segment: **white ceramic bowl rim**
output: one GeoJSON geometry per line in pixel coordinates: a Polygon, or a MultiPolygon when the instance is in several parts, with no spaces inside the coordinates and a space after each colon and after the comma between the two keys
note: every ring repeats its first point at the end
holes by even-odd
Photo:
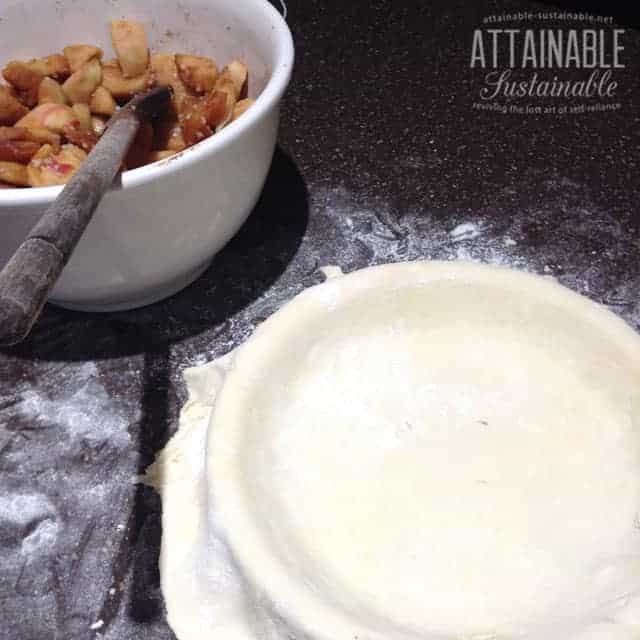
{"type": "MultiPolygon", "coordinates": [[[[113,189],[125,189],[138,186],[161,178],[165,175],[185,168],[199,161],[204,157],[216,152],[250,128],[279,102],[289,82],[294,62],[294,47],[291,33],[287,24],[275,7],[267,0],[243,0],[243,2],[253,2],[258,10],[264,11],[272,21],[276,35],[277,51],[270,78],[253,105],[241,118],[233,122],[211,137],[167,159],[122,173],[120,184],[114,185],[113,189]]],[[[64,186],[43,187],[0,190],[0,215],[3,207],[27,205],[45,205],[54,201],[64,186]]]]}

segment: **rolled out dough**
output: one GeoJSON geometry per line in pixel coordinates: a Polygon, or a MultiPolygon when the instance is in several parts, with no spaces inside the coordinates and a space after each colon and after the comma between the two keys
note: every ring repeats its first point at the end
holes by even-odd
{"type": "Polygon", "coordinates": [[[640,636],[640,337],[606,310],[542,278],[481,266],[419,263],[378,268],[339,278],[305,292],[272,318],[231,358],[186,372],[191,396],[182,413],[179,432],[147,475],[163,496],[162,586],[171,625],[180,640],[315,637],[330,640],[629,640],[640,636]]]}

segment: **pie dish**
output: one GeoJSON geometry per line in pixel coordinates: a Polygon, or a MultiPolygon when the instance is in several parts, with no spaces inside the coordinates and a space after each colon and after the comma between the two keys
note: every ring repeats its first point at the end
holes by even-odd
{"type": "Polygon", "coordinates": [[[636,514],[640,505],[638,417],[640,413],[640,338],[616,315],[549,279],[506,269],[462,263],[420,262],[375,267],[328,281],[304,292],[266,321],[235,355],[211,415],[206,458],[209,507],[251,589],[267,598],[296,631],[318,639],[552,639],[629,637],[640,586],[640,539],[636,514]]]}

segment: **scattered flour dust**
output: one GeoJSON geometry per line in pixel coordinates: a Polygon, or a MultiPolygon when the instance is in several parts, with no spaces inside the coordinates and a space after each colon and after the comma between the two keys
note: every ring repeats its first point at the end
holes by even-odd
{"type": "MultiPolygon", "coordinates": [[[[607,306],[640,330],[640,255],[637,250],[637,233],[631,233],[616,213],[605,208],[592,197],[588,187],[560,181],[543,185],[543,190],[522,198],[527,204],[513,210],[512,215],[496,215],[494,208],[466,209],[438,209],[425,206],[398,213],[385,200],[351,192],[342,186],[329,188],[315,188],[312,203],[318,214],[313,222],[322,226],[329,240],[326,247],[314,249],[316,264],[337,264],[347,273],[366,266],[395,262],[418,260],[457,260],[489,264],[522,270],[557,279],[562,284],[607,306]]],[[[508,194],[510,198],[517,194],[516,190],[508,194]]]]}
{"type": "Polygon", "coordinates": [[[478,225],[471,222],[466,222],[458,225],[452,230],[449,233],[454,243],[465,240],[471,240],[476,238],[481,235],[481,232],[478,225]]]}
{"type": "Polygon", "coordinates": [[[369,265],[424,259],[441,260],[460,260],[527,269],[527,260],[513,249],[518,243],[512,238],[516,236],[517,229],[510,230],[508,238],[497,226],[490,212],[471,216],[468,212],[452,211],[445,216],[440,212],[427,208],[409,211],[400,216],[395,215],[386,202],[356,196],[343,187],[318,189],[314,197],[314,205],[321,211],[320,224],[329,225],[335,230],[334,256],[321,256],[325,264],[339,264],[346,272],[369,265]],[[325,223],[323,215],[330,219],[325,223]]]}
{"type": "Polygon", "coordinates": [[[21,541],[20,548],[22,555],[29,557],[36,553],[43,554],[54,548],[60,527],[57,510],[51,500],[41,494],[31,493],[14,493],[0,496],[0,523],[3,527],[12,529],[17,533],[25,534],[21,541]],[[33,523],[37,523],[34,528],[33,523]]]}
{"type": "Polygon", "coordinates": [[[0,554],[0,576],[26,584],[25,589],[47,589],[50,563],[47,559],[66,552],[67,545],[77,546],[77,534],[67,528],[67,510],[113,509],[109,496],[118,491],[119,483],[98,482],[100,475],[83,462],[94,454],[109,462],[119,459],[132,445],[128,429],[132,421],[123,402],[110,394],[101,380],[97,364],[90,362],[51,364],[54,375],[47,373],[35,385],[29,380],[19,380],[11,391],[11,400],[3,412],[0,428],[0,448],[3,453],[1,461],[9,468],[29,465],[32,458],[36,461],[31,483],[15,491],[10,474],[1,478],[7,482],[0,492],[0,549],[4,540],[17,540],[17,554],[0,554]],[[23,434],[19,446],[10,446],[18,437],[23,434]],[[5,422],[11,428],[1,429],[5,422]]]}
{"type": "Polygon", "coordinates": [[[99,378],[99,370],[94,362],[85,362],[79,365],[65,365],[65,383],[47,393],[36,387],[31,386],[24,389],[20,394],[20,399],[13,408],[17,418],[33,424],[47,426],[54,424],[62,428],[67,437],[74,439],[85,439],[93,444],[98,444],[108,439],[112,446],[121,447],[128,446],[130,439],[127,428],[130,422],[115,400],[110,396],[99,378]]]}

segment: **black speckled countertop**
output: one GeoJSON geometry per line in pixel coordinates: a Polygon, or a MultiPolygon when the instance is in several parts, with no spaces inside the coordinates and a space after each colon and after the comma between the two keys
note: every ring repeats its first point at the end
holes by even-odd
{"type": "MultiPolygon", "coordinates": [[[[417,2],[288,0],[289,18],[298,51],[294,78],[283,107],[280,141],[262,198],[244,227],[197,282],[169,300],[135,311],[101,315],[47,308],[27,343],[0,353],[0,639],[41,640],[88,638],[159,640],[173,637],[165,621],[157,569],[160,529],[160,500],[152,490],[133,482],[175,430],[180,406],[185,398],[182,369],[211,360],[241,343],[260,322],[300,290],[322,279],[317,267],[334,263],[347,271],[377,263],[421,258],[478,260],[547,274],[609,307],[640,329],[640,144],[640,36],[629,13],[596,28],[624,28],[623,69],[615,69],[616,99],[558,99],[555,105],[618,103],[615,109],[576,113],[501,113],[504,104],[535,107],[554,103],[543,99],[499,100],[497,108],[475,108],[486,71],[469,68],[473,32],[487,16],[526,11],[561,12],[563,7],[524,2],[417,2]]],[[[520,28],[586,28],[586,24],[540,16],[520,28]]],[[[586,70],[563,70],[563,77],[579,80],[586,70]]]]}

